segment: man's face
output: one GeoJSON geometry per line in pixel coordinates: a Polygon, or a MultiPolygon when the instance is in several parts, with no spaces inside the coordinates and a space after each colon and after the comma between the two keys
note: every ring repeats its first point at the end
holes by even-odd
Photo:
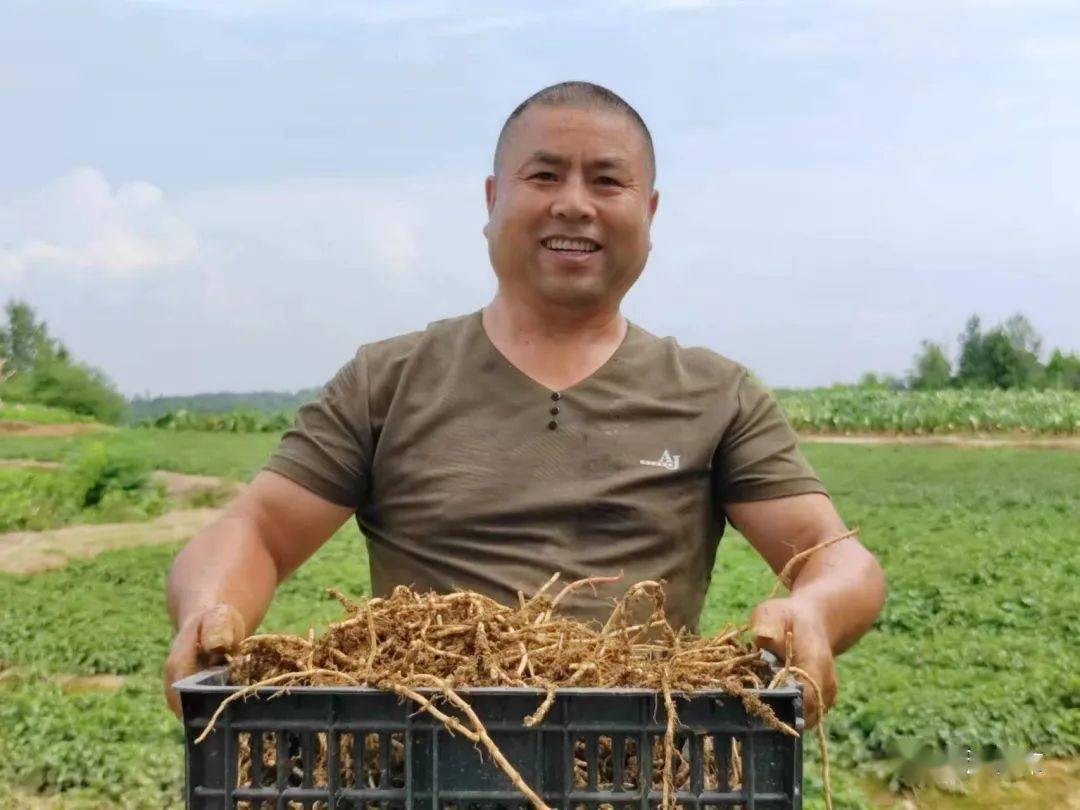
{"type": "Polygon", "coordinates": [[[650,248],[650,225],[658,204],[658,192],[652,190],[645,138],[626,115],[575,107],[530,107],[510,126],[497,174],[488,178],[485,184],[489,219],[484,231],[489,243],[489,255],[502,289],[535,304],[597,310],[616,306],[643,270],[650,248]]]}

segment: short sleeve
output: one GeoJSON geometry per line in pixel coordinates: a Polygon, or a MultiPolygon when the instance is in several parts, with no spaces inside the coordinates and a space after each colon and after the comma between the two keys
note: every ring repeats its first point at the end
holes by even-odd
{"type": "Polygon", "coordinates": [[[773,397],[744,370],[738,381],[737,410],[716,451],[713,462],[713,488],[718,503],[755,501],[806,493],[828,493],[798,447],[796,435],[773,397]]]}
{"type": "Polygon", "coordinates": [[[283,436],[277,448],[263,468],[281,474],[327,500],[343,506],[360,508],[368,493],[373,445],[370,421],[366,359],[362,347],[353,359],[344,365],[322,389],[316,399],[302,406],[298,411],[293,425],[283,436]]]}

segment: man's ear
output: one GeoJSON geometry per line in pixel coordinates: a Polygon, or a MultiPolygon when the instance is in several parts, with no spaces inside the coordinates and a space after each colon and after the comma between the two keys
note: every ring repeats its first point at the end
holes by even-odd
{"type": "Polygon", "coordinates": [[[654,190],[650,197],[648,211],[649,211],[648,215],[650,226],[657,210],[659,199],[659,190],[654,190]]]}
{"type": "Polygon", "coordinates": [[[486,204],[489,221],[483,227],[482,232],[486,238],[488,235],[488,226],[495,203],[496,185],[495,176],[489,175],[485,181],[485,192],[486,204]]]}

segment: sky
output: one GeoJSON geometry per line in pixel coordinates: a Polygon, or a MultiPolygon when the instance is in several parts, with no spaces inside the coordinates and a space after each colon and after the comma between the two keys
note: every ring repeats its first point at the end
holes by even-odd
{"type": "Polygon", "coordinates": [[[435,320],[481,309],[496,289],[486,247],[483,185],[501,124],[519,102],[542,87],[568,79],[594,81],[619,93],[642,114],[655,140],[660,198],[646,271],[623,303],[628,318],[650,331],[714,350],[748,366],[772,386],[814,386],[856,380],[864,370],[905,374],[923,339],[941,341],[950,352],[969,314],[993,325],[1017,311],[1027,314],[1048,345],[1080,350],[1080,4],[1039,0],[802,2],[678,0],[577,0],[570,2],[270,0],[0,0],[0,300],[26,299],[78,359],[103,369],[126,395],[293,389],[320,385],[364,343],[423,328],[435,320]]]}

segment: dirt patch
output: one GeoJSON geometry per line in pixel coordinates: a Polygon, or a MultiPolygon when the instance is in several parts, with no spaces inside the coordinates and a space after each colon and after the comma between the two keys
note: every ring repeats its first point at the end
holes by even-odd
{"type": "Polygon", "coordinates": [[[70,436],[116,429],[97,423],[75,423],[45,424],[6,420],[0,420],[0,434],[12,434],[20,436],[43,437],[59,437],[70,436]]]}
{"type": "Polygon", "coordinates": [[[30,671],[18,667],[15,667],[0,671],[0,685],[27,683],[34,680],[44,680],[56,684],[65,692],[69,694],[82,694],[92,692],[115,692],[123,686],[126,680],[123,676],[110,674],[88,675],[60,674],[51,674],[43,677],[32,675],[30,671]]]}
{"type": "Polygon", "coordinates": [[[64,567],[71,558],[91,558],[105,551],[151,545],[167,544],[189,539],[222,514],[222,509],[204,508],[172,511],[154,520],[144,522],[74,526],[37,532],[14,532],[0,535],[0,572],[27,574],[64,567]]]}
{"type": "Polygon", "coordinates": [[[1057,436],[1037,437],[1025,435],[992,436],[936,435],[855,434],[851,435],[807,433],[798,435],[801,442],[859,445],[896,445],[941,446],[959,449],[990,448],[1055,449],[1080,451],[1080,436],[1057,436]]]}
{"type": "Polygon", "coordinates": [[[0,459],[0,468],[11,468],[53,471],[62,469],[65,465],[59,462],[40,461],[21,459],[0,459]]]}
{"type": "Polygon", "coordinates": [[[890,795],[880,783],[865,786],[874,806],[894,810],[1001,810],[1034,810],[1038,808],[1053,808],[1057,810],[1080,810],[1080,759],[1045,760],[1037,766],[1032,774],[1016,779],[1007,779],[989,772],[976,775],[965,783],[967,793],[963,795],[949,794],[935,788],[899,795],[890,795]]]}
{"type": "Polygon", "coordinates": [[[207,492],[219,492],[225,496],[231,496],[236,494],[243,488],[241,484],[213,476],[203,475],[193,475],[159,470],[152,473],[153,480],[162,482],[165,486],[168,497],[175,500],[188,500],[207,492]]]}

